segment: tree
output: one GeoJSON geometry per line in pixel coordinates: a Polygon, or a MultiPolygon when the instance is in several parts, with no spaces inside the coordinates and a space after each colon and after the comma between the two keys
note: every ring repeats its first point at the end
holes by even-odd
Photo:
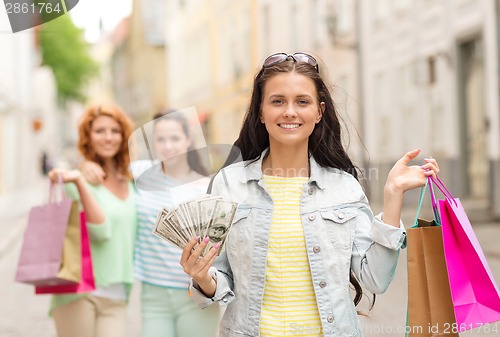
{"type": "Polygon", "coordinates": [[[88,45],[84,40],[83,35],[83,31],[74,25],[68,14],[66,14],[44,24],[40,27],[39,40],[41,50],[42,64],[50,67],[54,74],[57,86],[58,99],[60,104],[63,104],[70,100],[74,100],[82,102],[85,98],[84,89],[89,80],[99,74],[99,68],[97,63],[90,55],[88,49],[88,45]]]}

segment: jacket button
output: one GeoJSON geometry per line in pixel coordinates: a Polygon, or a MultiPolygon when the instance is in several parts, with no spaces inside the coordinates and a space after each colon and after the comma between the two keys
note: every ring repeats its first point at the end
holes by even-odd
{"type": "Polygon", "coordinates": [[[316,216],[314,215],[316,214],[310,214],[308,217],[308,218],[310,221],[314,221],[316,216]]]}
{"type": "Polygon", "coordinates": [[[308,190],[308,194],[311,195],[313,194],[314,190],[311,186],[308,190]]]}
{"type": "Polygon", "coordinates": [[[228,301],[227,297],[225,297],[221,300],[224,302],[227,302],[228,301]]]}
{"type": "Polygon", "coordinates": [[[313,249],[314,253],[319,253],[321,249],[320,250],[320,246],[315,246],[313,249]]]}
{"type": "Polygon", "coordinates": [[[338,218],[342,220],[343,218],[344,220],[345,215],[344,217],[344,213],[340,212],[338,214],[338,218]]]}
{"type": "Polygon", "coordinates": [[[323,279],[321,282],[320,280],[319,286],[322,288],[326,287],[326,283],[323,279]]]}
{"type": "Polygon", "coordinates": [[[330,323],[332,323],[334,319],[332,315],[331,315],[327,317],[327,321],[330,323]]]}

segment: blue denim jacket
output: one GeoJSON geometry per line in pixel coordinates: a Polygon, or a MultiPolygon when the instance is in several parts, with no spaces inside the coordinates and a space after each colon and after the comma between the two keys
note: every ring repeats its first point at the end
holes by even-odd
{"type": "MultiPolygon", "coordinates": [[[[349,272],[351,267],[365,289],[375,293],[384,293],[393,277],[400,249],[406,242],[406,235],[402,222],[399,228],[383,223],[380,215],[374,217],[362,188],[352,175],[337,169],[321,167],[310,157],[310,180],[304,184],[301,200],[300,210],[307,250],[322,327],[319,327],[325,336],[362,336],[349,285],[349,272]]],[[[217,283],[216,294],[211,298],[206,297],[192,282],[190,287],[195,301],[203,308],[215,302],[228,306],[220,324],[220,337],[260,336],[259,323],[265,284],[267,249],[273,204],[262,179],[261,164],[264,152],[258,161],[233,164],[222,170],[214,179],[212,193],[236,201],[239,205],[223,250],[210,269],[211,274],[217,283]]],[[[290,325],[290,335],[300,334],[299,327],[290,325]]]]}

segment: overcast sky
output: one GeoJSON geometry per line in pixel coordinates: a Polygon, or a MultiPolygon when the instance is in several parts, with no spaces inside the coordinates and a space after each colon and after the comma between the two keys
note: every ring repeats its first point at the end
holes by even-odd
{"type": "Polygon", "coordinates": [[[117,24],[120,20],[130,14],[132,9],[132,0],[80,0],[76,6],[69,12],[74,22],[77,26],[85,29],[85,37],[90,42],[95,42],[100,38],[99,25],[99,21],[102,17],[104,31],[107,32],[111,31],[117,24]]]}

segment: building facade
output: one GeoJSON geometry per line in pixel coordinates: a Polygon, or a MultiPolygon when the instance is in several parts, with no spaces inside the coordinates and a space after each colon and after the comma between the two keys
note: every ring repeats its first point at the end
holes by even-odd
{"type": "MultiPolygon", "coordinates": [[[[6,13],[1,13],[0,18],[0,44],[2,48],[0,55],[0,117],[0,199],[22,190],[27,190],[42,178],[41,163],[43,152],[50,158],[55,159],[61,148],[61,142],[53,136],[57,129],[56,116],[58,109],[56,103],[56,92],[53,74],[47,67],[41,67],[38,53],[36,29],[13,34],[6,13]]],[[[2,206],[8,207],[7,203],[2,206]]]]}
{"type": "MultiPolygon", "coordinates": [[[[16,33],[12,33],[6,13],[2,12],[0,16],[0,44],[3,48],[0,57],[0,212],[4,220],[8,220],[28,211],[29,206],[47,199],[48,194],[41,195],[37,192],[43,187],[43,168],[42,163],[45,156],[45,169],[49,169],[52,165],[58,165],[63,158],[63,148],[62,135],[68,128],[61,117],[63,113],[57,104],[55,79],[50,68],[40,65],[40,54],[36,28],[16,33]]],[[[4,221],[6,226],[10,225],[9,221],[4,221]]]]}
{"type": "Polygon", "coordinates": [[[265,58],[272,53],[304,51],[315,55],[320,62],[320,70],[331,85],[339,111],[345,121],[351,137],[350,150],[357,159],[357,164],[362,167],[364,154],[359,141],[362,131],[359,127],[359,86],[357,30],[355,16],[357,7],[356,2],[339,0],[243,0],[239,1],[221,0],[182,0],[168,2],[166,37],[168,44],[168,95],[172,106],[177,107],[195,106],[205,126],[206,136],[211,144],[232,144],[237,137],[250,98],[252,82],[265,58]]]}
{"type": "MultiPolygon", "coordinates": [[[[499,107],[497,9],[493,0],[476,1],[468,0],[431,1],[425,0],[380,0],[360,2],[360,18],[362,29],[360,36],[363,73],[362,81],[365,134],[365,144],[372,155],[370,165],[379,171],[378,177],[385,177],[389,169],[400,156],[410,149],[421,148],[425,156],[431,155],[439,159],[442,171],[442,177],[453,193],[469,202],[472,208],[496,217],[500,216],[499,160],[500,156],[500,132],[499,107]]],[[[381,197],[384,179],[371,179],[370,184],[376,196],[381,197]]]]}
{"type": "Polygon", "coordinates": [[[167,107],[167,81],[165,27],[165,13],[166,0],[133,0],[133,10],[131,16],[123,20],[109,37],[113,49],[110,64],[114,97],[119,105],[134,119],[137,124],[141,125],[149,121],[156,111],[167,107]]]}

